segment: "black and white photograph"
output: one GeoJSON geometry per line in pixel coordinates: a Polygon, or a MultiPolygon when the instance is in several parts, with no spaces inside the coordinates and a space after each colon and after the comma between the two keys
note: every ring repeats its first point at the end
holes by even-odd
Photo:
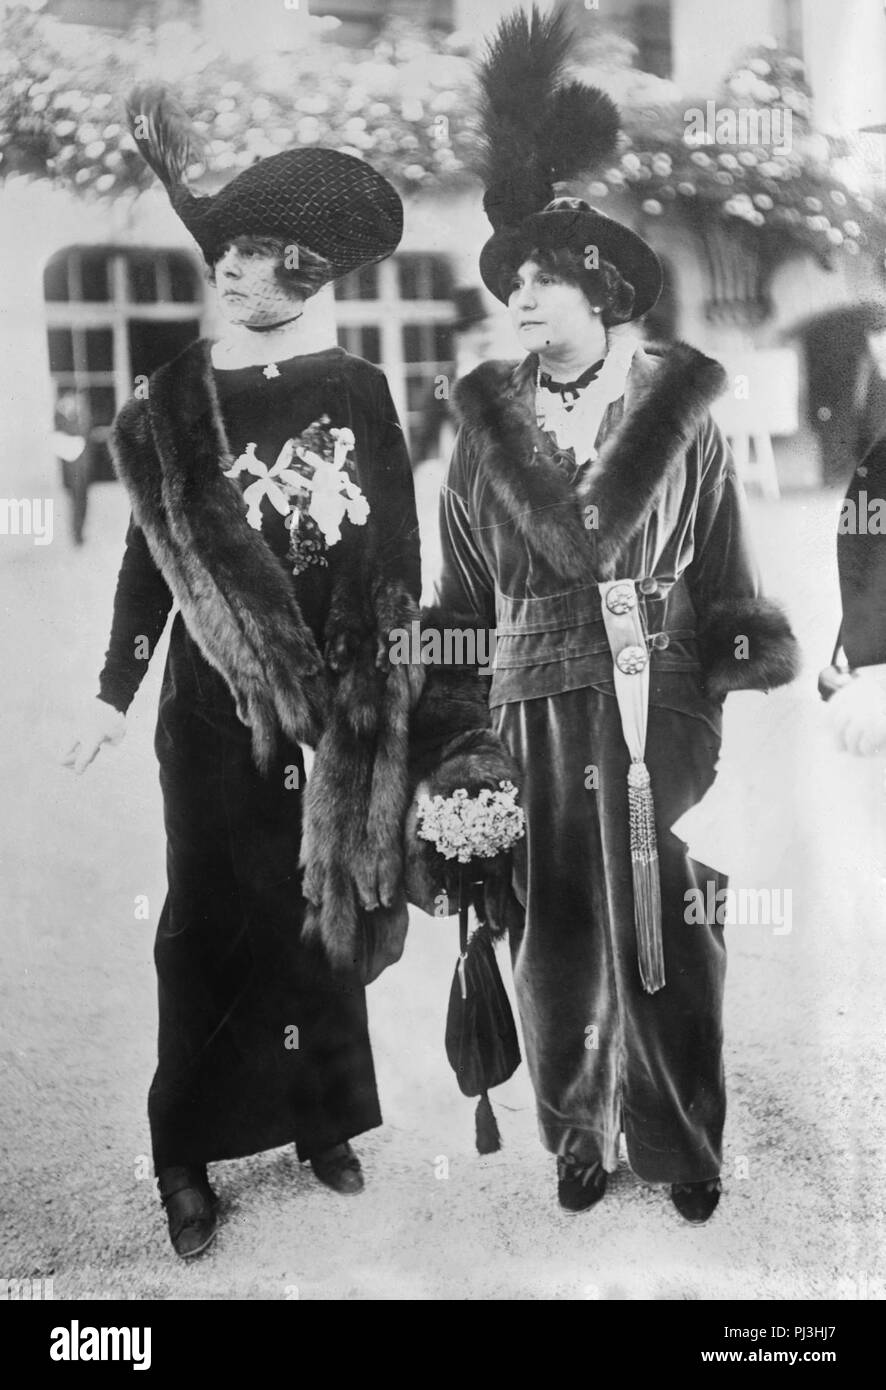
{"type": "MultiPolygon", "coordinates": [[[[886,13],[880,0],[55,0],[0,2],[0,573],[4,646],[0,754],[0,1301],[47,1305],[46,1335],[20,1343],[28,1364],[102,1360],[150,1370],[152,1309],[241,1301],[278,1305],[281,1330],[304,1302],[654,1302],[653,1341],[673,1304],[712,1304],[711,1333],[681,1333],[682,1364],[841,1362],[840,1311],[886,1299],[886,13]]],[[[614,1325],[643,1344],[635,1314],[614,1325]]]]}

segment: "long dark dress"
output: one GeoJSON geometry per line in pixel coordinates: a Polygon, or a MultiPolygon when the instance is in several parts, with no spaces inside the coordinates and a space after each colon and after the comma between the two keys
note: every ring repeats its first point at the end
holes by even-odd
{"type": "MultiPolygon", "coordinates": [[[[159,1005],[158,1062],[148,1103],[155,1168],[232,1158],[294,1142],[301,1160],[381,1123],[368,1031],[364,988],[355,977],[332,973],[322,953],[299,940],[304,907],[298,866],[305,776],[301,748],[282,739],[269,774],[259,775],[252,760],[250,730],[238,719],[230,691],[222,677],[206,662],[178,613],[173,623],[155,736],[166,824],[168,891],[154,943],[159,1005]]],[[[231,452],[236,455],[255,442],[257,458],[272,466],[283,443],[328,412],[334,423],[351,423],[363,459],[404,447],[386,388],[386,418],[374,419],[359,390],[346,401],[341,380],[353,381],[353,360],[337,349],[279,363],[280,377],[269,381],[258,367],[214,373],[231,452]]],[[[147,667],[136,655],[140,636],[153,652],[172,606],[171,594],[138,527],[131,523],[118,584],[110,645],[100,684],[101,697],[125,711],[147,667]]],[[[329,568],[313,565],[292,580],[301,609],[321,647],[330,589],[329,568]]],[[[415,521],[411,489],[398,488],[383,499],[391,514],[387,533],[408,535],[415,521]]],[[[290,539],[282,517],[264,498],[261,534],[283,562],[290,539]]],[[[236,481],[244,490],[257,479],[244,471],[236,481]]]]}
{"type": "MultiPolygon", "coordinates": [[[[716,891],[726,884],[720,873],[694,862],[669,828],[712,783],[720,739],[721,705],[702,686],[697,627],[719,598],[753,600],[759,592],[740,489],[727,449],[708,416],[690,432],[652,500],[637,502],[639,525],[627,527],[615,577],[636,582],[651,659],[646,760],[654,789],[660,869],[666,987],[651,995],[644,992],[638,972],[626,778],[629,766],[597,582],[565,575],[556,541],[542,528],[551,516],[565,547],[578,477],[560,494],[557,473],[575,460],[562,452],[548,462],[543,436],[525,422],[534,420],[534,372],[493,364],[466,381],[481,404],[469,402],[442,497],[442,603],[498,631],[490,697],[493,725],[520,766],[527,827],[515,853],[515,889],[525,908],[525,925],[510,932],[515,982],[542,1141],[555,1154],[615,1171],[620,1133],[624,1133],[631,1168],[648,1182],[703,1182],[719,1173],[726,1101],[722,1057],[722,1006],[726,960],[722,926],[686,924],[686,895],[711,880],[716,891]]],[[[601,525],[612,527],[612,513],[646,495],[638,483],[638,413],[682,420],[687,392],[663,402],[654,393],[659,366],[638,352],[622,400],[608,409],[596,441],[601,450],[612,437],[601,525]]]]}

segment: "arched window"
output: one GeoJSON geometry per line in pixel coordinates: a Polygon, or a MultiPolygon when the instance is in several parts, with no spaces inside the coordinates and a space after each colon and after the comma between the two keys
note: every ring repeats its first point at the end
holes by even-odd
{"type": "Polygon", "coordinates": [[[384,367],[407,438],[415,440],[436,374],[451,374],[453,367],[452,330],[452,273],[448,260],[439,256],[403,253],[374,266],[367,266],[335,283],[338,343],[347,350],[384,367]]]}
{"type": "Polygon", "coordinates": [[[133,394],[137,378],[148,375],[199,336],[203,302],[203,283],[198,261],[184,251],[87,246],[65,248],[50,259],[44,271],[49,366],[57,394],[64,389],[76,391],[82,422],[94,447],[94,477],[105,480],[114,476],[107,448],[108,429],[121,405],[133,394]]]}

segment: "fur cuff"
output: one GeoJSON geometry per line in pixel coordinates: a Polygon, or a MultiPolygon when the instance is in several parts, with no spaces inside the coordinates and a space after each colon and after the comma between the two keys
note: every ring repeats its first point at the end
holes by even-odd
{"type": "Polygon", "coordinates": [[[731,691],[753,689],[765,691],[792,682],[799,673],[801,663],[799,647],[784,610],[772,600],[757,598],[724,600],[715,604],[704,614],[698,629],[699,650],[707,694],[714,699],[721,699],[731,691]]]}

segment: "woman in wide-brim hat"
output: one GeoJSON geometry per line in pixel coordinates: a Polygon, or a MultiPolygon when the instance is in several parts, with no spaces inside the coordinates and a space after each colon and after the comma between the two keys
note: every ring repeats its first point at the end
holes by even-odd
{"type": "Polygon", "coordinates": [[[115,461],[133,504],[99,697],[67,760],[81,772],[105,742],[115,742],[175,603],[156,734],[167,837],[168,892],[155,934],[159,1006],[158,1062],[148,1103],[155,1166],[174,1248],[184,1258],[204,1251],[216,1232],[215,1204],[205,1165],[293,1142],[320,1179],[340,1192],[358,1192],[364,1180],[349,1140],[381,1123],[363,986],[402,951],[407,909],[399,875],[401,821],[406,808],[406,729],[419,684],[414,670],[386,663],[387,633],[413,620],[420,584],[418,531],[409,458],[383,372],[337,347],[306,352],[301,319],[307,297],[332,279],[391,255],[401,238],[402,204],[394,188],[365,162],[330,149],[294,149],[254,164],[213,197],[195,197],[182,178],[193,157],[185,116],[166,92],[149,89],[131,98],[131,131],[210,266],[226,328],[217,342],[197,341],[151,377],[147,391],[123,407],[113,431],[115,461]],[[317,749],[307,789],[302,744],[317,749]]]}
{"type": "Polygon", "coordinates": [[[481,69],[487,210],[494,229],[479,258],[483,281],[509,310],[524,357],[519,363],[485,363],[460,383],[455,396],[462,423],[442,500],[443,602],[498,630],[490,699],[494,726],[522,768],[527,833],[513,883],[526,919],[510,929],[516,988],[543,1144],[557,1157],[558,1200],[569,1211],[586,1209],[602,1198],[624,1134],[631,1169],[647,1182],[666,1184],[685,1219],[704,1222],[718,1205],[725,1098],[722,1053],[722,1009],[725,957],[722,926],[697,904],[725,884],[721,874],[692,861],[670,828],[713,782],[726,691],[776,686],[794,677],[796,642],[782,610],[761,596],[739,481],[708,407],[725,385],[722,367],[683,343],[657,356],[642,348],[633,323],[653,306],[661,288],[660,262],[641,237],[576,197],[555,197],[555,185],[613,156],[619,115],[605,94],[562,79],[570,42],[563,15],[543,19],[535,11],[502,21],[481,69]]]}

